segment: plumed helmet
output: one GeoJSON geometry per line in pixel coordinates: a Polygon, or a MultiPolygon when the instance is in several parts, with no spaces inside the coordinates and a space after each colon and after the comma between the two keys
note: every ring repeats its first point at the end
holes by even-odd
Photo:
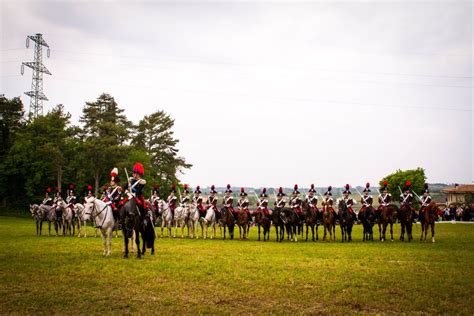
{"type": "Polygon", "coordinates": [[[189,185],[188,184],[184,184],[184,192],[188,194],[190,193],[189,190],[189,185]]]}
{"type": "Polygon", "coordinates": [[[350,189],[350,185],[348,184],[346,184],[345,187],[345,191],[342,193],[347,194],[351,194],[350,190],[348,189],[350,189]]]}
{"type": "Polygon", "coordinates": [[[200,188],[200,186],[198,185],[195,190],[194,193],[196,193],[200,194],[201,193],[200,188]]]}
{"type": "Polygon", "coordinates": [[[263,188],[261,193],[260,196],[261,197],[267,197],[266,190],[266,188],[263,188]]]}
{"type": "Polygon", "coordinates": [[[409,180],[408,179],[405,183],[405,191],[409,191],[411,186],[411,181],[409,180]]]}
{"type": "Polygon", "coordinates": [[[285,193],[284,195],[282,187],[279,187],[277,196],[285,196],[285,193]]]}
{"type": "Polygon", "coordinates": [[[92,185],[88,185],[87,188],[86,192],[89,194],[89,193],[92,194],[93,192],[93,186],[92,185]]]}
{"type": "Polygon", "coordinates": [[[370,183],[366,183],[365,190],[364,188],[363,192],[371,192],[370,187],[370,183]]]}
{"type": "Polygon", "coordinates": [[[242,187],[240,190],[240,196],[247,196],[247,193],[246,193],[244,188],[242,187]]]}
{"type": "Polygon", "coordinates": [[[314,185],[315,184],[311,184],[311,186],[309,192],[314,192],[312,193],[316,192],[314,185]]]}
{"type": "Polygon", "coordinates": [[[227,184],[227,188],[225,192],[228,193],[232,193],[231,186],[230,184],[227,184]]]}
{"type": "Polygon", "coordinates": [[[215,186],[213,185],[212,184],[210,192],[213,193],[217,193],[215,190],[215,186]]]}
{"type": "Polygon", "coordinates": [[[299,194],[300,192],[298,190],[298,185],[296,184],[295,183],[294,188],[293,194],[299,194]]]}
{"type": "Polygon", "coordinates": [[[115,181],[115,178],[118,174],[118,170],[115,166],[111,171],[110,174],[112,182],[113,181],[115,181]]]}
{"type": "Polygon", "coordinates": [[[389,184],[387,180],[384,180],[383,185],[383,191],[386,190],[388,190],[388,184],[389,184]]]}
{"type": "Polygon", "coordinates": [[[153,194],[159,194],[159,186],[155,185],[153,187],[153,194]]]}
{"type": "Polygon", "coordinates": [[[134,164],[133,169],[133,173],[136,173],[140,175],[144,175],[144,168],[142,164],[143,163],[138,162],[134,164]]]}
{"type": "Polygon", "coordinates": [[[424,193],[429,193],[429,187],[427,183],[425,183],[424,186],[424,193]]]}
{"type": "Polygon", "coordinates": [[[173,183],[171,187],[170,193],[171,192],[176,193],[176,185],[173,183]]]}
{"type": "Polygon", "coordinates": [[[325,195],[329,195],[332,196],[332,191],[331,193],[332,189],[332,186],[329,186],[325,194],[325,195]]]}

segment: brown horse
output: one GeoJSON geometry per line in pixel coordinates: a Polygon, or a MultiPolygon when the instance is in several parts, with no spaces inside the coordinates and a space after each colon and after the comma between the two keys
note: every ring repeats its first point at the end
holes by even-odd
{"type": "Polygon", "coordinates": [[[327,231],[329,232],[329,236],[330,236],[329,240],[335,240],[335,215],[333,209],[331,212],[330,207],[332,210],[332,206],[324,206],[323,209],[323,220],[322,220],[324,228],[324,233],[323,240],[326,240],[327,231]]]}
{"type": "Polygon", "coordinates": [[[422,231],[420,239],[420,241],[426,241],[427,231],[428,233],[428,228],[431,227],[432,239],[433,244],[435,241],[434,237],[435,233],[435,219],[436,221],[438,211],[439,211],[438,207],[435,202],[431,202],[428,206],[424,207],[424,209],[420,211],[421,213],[421,221],[422,231]]]}
{"type": "Polygon", "coordinates": [[[352,241],[352,235],[351,237],[354,220],[352,214],[349,213],[347,206],[344,200],[340,199],[338,205],[338,209],[339,221],[341,232],[341,242],[348,241],[352,241]]]}
{"type": "Polygon", "coordinates": [[[229,231],[230,239],[233,240],[234,238],[234,228],[235,226],[234,217],[231,211],[226,207],[221,208],[222,223],[224,227],[224,234],[223,239],[226,239],[226,229],[230,230],[229,231]]]}
{"type": "Polygon", "coordinates": [[[373,241],[373,227],[375,223],[375,210],[373,206],[370,206],[365,208],[358,213],[358,217],[361,222],[362,222],[363,228],[363,241],[373,241]]]}
{"type": "Polygon", "coordinates": [[[247,212],[243,209],[239,209],[237,219],[237,224],[239,228],[239,237],[242,239],[246,239],[248,235],[250,227],[249,221],[249,217],[247,212]],[[242,231],[243,229],[243,233],[242,235],[242,231]]]}
{"type": "Polygon", "coordinates": [[[393,224],[395,224],[397,220],[398,212],[398,207],[395,205],[390,204],[384,207],[383,207],[379,226],[380,238],[381,241],[384,242],[386,238],[386,230],[388,225],[390,225],[391,242],[392,240],[393,242],[393,224]],[[382,230],[380,233],[380,224],[382,226],[382,230]]]}
{"type": "Polygon", "coordinates": [[[255,221],[257,225],[258,229],[258,241],[260,241],[260,237],[261,227],[263,230],[263,239],[264,241],[269,240],[269,235],[271,222],[269,218],[265,215],[263,210],[259,209],[257,209],[254,214],[255,216],[255,221]]]}
{"type": "Polygon", "coordinates": [[[406,231],[408,241],[411,241],[413,238],[412,234],[413,218],[413,213],[412,209],[408,206],[404,205],[400,207],[399,214],[399,218],[401,226],[401,231],[400,240],[403,241],[405,240],[405,233],[406,231]]]}
{"type": "Polygon", "coordinates": [[[306,229],[306,241],[308,241],[308,233],[310,228],[311,228],[312,236],[312,241],[315,241],[315,225],[316,227],[316,240],[318,240],[318,236],[317,229],[319,225],[317,222],[318,210],[317,208],[312,208],[309,203],[305,200],[302,204],[302,211],[305,217],[306,229]]]}

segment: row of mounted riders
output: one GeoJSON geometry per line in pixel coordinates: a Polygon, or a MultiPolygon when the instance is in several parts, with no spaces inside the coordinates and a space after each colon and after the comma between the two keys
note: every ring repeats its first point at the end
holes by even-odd
{"type": "MultiPolygon", "coordinates": [[[[269,202],[265,187],[257,198],[257,209],[252,212],[249,208],[249,201],[244,189],[240,189],[240,196],[235,209],[230,185],[227,186],[220,210],[214,185],[205,204],[198,185],[191,200],[189,196],[190,192],[186,184],[178,202],[176,187],[172,187],[167,201],[174,221],[174,211],[178,206],[185,210],[194,207],[199,211],[200,219],[205,219],[207,211],[212,208],[216,217],[216,221],[224,227],[224,239],[227,227],[232,239],[235,224],[247,227],[247,232],[253,221],[258,228],[258,237],[260,241],[260,228],[263,228],[263,240],[268,239],[271,222],[276,226],[276,241],[282,241],[286,230],[288,239],[296,240],[298,235],[303,235],[303,225],[306,224],[306,241],[310,228],[312,233],[312,240],[315,240],[314,228],[316,228],[316,241],[318,237],[318,225],[324,225],[324,240],[328,232],[331,239],[335,239],[335,227],[338,223],[341,228],[342,240],[352,240],[352,226],[359,221],[363,226],[363,240],[373,240],[373,227],[377,222],[379,226],[380,240],[385,241],[386,229],[389,224],[392,241],[393,239],[393,224],[400,221],[402,230],[400,239],[404,240],[406,231],[408,240],[412,240],[412,223],[419,219],[422,224],[422,238],[426,238],[428,226],[432,227],[432,238],[434,242],[434,223],[438,210],[436,204],[431,201],[427,184],[421,198],[415,194],[421,204],[421,208],[418,214],[412,205],[414,198],[410,188],[411,183],[407,181],[403,192],[400,196],[400,208],[392,203],[392,197],[388,190],[388,183],[385,183],[378,198],[379,204],[378,208],[373,208],[373,198],[370,194],[370,186],[368,182],[360,198],[361,208],[357,215],[352,208],[357,202],[350,197],[350,186],[346,184],[346,189],[342,194],[341,198],[336,201],[337,211],[333,208],[332,187],[329,187],[323,197],[312,185],[304,199],[300,199],[300,193],[296,184],[288,202],[290,207],[285,207],[287,202],[281,186],[275,196],[273,211],[268,208],[269,202]],[[322,207],[319,209],[316,193],[322,198],[322,207]]],[[[154,188],[151,199],[145,201],[143,193],[144,180],[134,180],[131,188],[134,195],[138,209],[143,216],[147,216],[151,211],[156,219],[162,217],[158,205],[160,201],[158,188],[154,188]],[[142,188],[138,192],[135,188],[142,188]]],[[[122,188],[117,184],[118,176],[112,172],[111,185],[104,190],[101,199],[111,206],[114,215],[114,219],[120,223],[120,209],[128,200],[130,195],[122,199],[122,188]]],[[[58,191],[53,201],[49,196],[52,190],[48,189],[43,204],[57,206],[62,199],[58,191]]],[[[68,206],[74,211],[75,200],[74,187],[70,186],[67,201],[68,206]]],[[[62,207],[56,207],[58,221],[62,215],[62,207]]],[[[94,196],[90,185],[87,192],[87,197],[94,196]]]]}

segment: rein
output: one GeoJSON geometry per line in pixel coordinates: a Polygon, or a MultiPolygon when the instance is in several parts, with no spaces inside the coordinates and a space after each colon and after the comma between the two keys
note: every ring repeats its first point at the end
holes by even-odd
{"type": "Polygon", "coordinates": [[[97,216],[101,214],[105,209],[106,211],[106,213],[103,219],[101,224],[97,227],[101,229],[104,223],[106,218],[107,218],[108,210],[108,206],[110,205],[106,204],[105,206],[102,210],[94,215],[93,212],[95,210],[97,210],[97,206],[94,199],[93,208],[92,212],[85,212],[85,215],[88,215],[92,217],[95,222],[97,217],[97,216]]]}

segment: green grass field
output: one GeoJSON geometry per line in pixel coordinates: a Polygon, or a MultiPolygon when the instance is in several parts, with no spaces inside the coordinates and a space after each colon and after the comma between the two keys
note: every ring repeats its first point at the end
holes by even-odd
{"type": "MultiPolygon", "coordinates": [[[[100,238],[54,237],[36,237],[34,220],[0,216],[0,314],[49,313],[85,314],[112,313],[275,313],[281,314],[306,313],[439,313],[474,314],[474,302],[472,295],[474,288],[474,225],[452,224],[437,224],[436,244],[419,242],[420,225],[415,226],[415,242],[361,242],[361,226],[355,227],[353,242],[341,244],[339,228],[336,242],[291,242],[275,243],[273,230],[270,243],[256,242],[256,228],[252,228],[250,241],[167,239],[158,239],[156,244],[157,252],[154,256],[146,255],[142,260],[122,258],[122,239],[113,239],[112,257],[102,257],[102,243],[100,238]]],[[[399,225],[394,236],[399,237],[399,225]]]]}

